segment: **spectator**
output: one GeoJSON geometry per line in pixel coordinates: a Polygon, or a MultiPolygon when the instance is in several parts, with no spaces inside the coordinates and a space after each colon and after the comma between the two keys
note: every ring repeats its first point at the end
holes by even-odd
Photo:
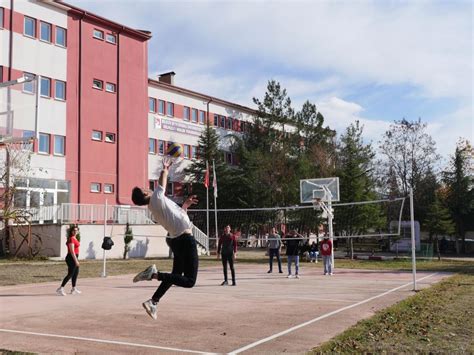
{"type": "Polygon", "coordinates": [[[324,269],[324,275],[333,275],[332,270],[332,244],[327,235],[325,235],[323,240],[320,245],[321,253],[323,259],[324,269]]]}
{"type": "Polygon", "coordinates": [[[267,243],[268,248],[269,258],[269,268],[268,273],[272,273],[273,259],[275,255],[278,263],[279,273],[283,273],[281,263],[280,253],[281,245],[281,240],[280,236],[277,232],[275,227],[271,228],[271,232],[268,237],[269,237],[268,244],[267,243]]]}

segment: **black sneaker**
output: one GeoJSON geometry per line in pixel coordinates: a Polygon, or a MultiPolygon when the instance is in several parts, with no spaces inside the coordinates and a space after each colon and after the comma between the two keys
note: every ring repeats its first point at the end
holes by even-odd
{"type": "Polygon", "coordinates": [[[283,273],[282,269],[281,271],[280,269],[279,273],[283,273]]]}
{"type": "Polygon", "coordinates": [[[236,282],[234,282],[233,281],[232,286],[236,286],[236,282]]]}
{"type": "Polygon", "coordinates": [[[267,273],[272,273],[272,270],[268,270],[270,271],[267,271],[267,273]]]}
{"type": "Polygon", "coordinates": [[[223,281],[221,284],[221,286],[229,285],[228,284],[228,282],[227,281],[223,281]]]}

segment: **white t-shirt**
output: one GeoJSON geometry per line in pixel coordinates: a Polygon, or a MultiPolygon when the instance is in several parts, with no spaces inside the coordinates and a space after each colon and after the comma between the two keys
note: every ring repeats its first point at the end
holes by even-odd
{"type": "Polygon", "coordinates": [[[190,220],[186,212],[172,200],[165,196],[165,190],[159,184],[152,194],[148,208],[152,212],[155,222],[162,225],[169,233],[171,237],[176,237],[181,235],[187,230],[191,230],[193,225],[190,220]]]}

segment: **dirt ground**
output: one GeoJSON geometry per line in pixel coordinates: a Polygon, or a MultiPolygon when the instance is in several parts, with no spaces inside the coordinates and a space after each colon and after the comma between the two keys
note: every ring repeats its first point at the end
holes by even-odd
{"type": "MultiPolygon", "coordinates": [[[[57,283],[48,283],[0,287],[0,348],[41,353],[98,353],[102,352],[151,354],[162,353],[303,353],[338,334],[362,319],[413,294],[413,275],[403,272],[337,269],[333,276],[322,276],[320,269],[301,267],[301,279],[287,279],[285,274],[267,274],[266,265],[236,264],[237,286],[219,286],[223,278],[221,267],[207,267],[200,270],[196,286],[191,289],[172,287],[160,302],[157,321],[150,319],[140,304],[150,298],[158,284],[156,280],[132,284],[132,275],[78,280],[78,287],[84,292],[80,295],[56,296],[57,283]]],[[[427,287],[443,278],[447,274],[417,272],[417,289],[427,287]]]]}

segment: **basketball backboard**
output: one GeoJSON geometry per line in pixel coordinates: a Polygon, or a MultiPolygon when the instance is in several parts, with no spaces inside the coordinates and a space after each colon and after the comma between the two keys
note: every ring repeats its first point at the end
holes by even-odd
{"type": "Polygon", "coordinates": [[[315,198],[321,199],[321,201],[325,202],[329,200],[328,191],[331,195],[331,201],[336,202],[340,200],[339,191],[339,177],[332,177],[330,178],[326,178],[306,179],[300,180],[300,203],[312,203],[315,198]]]}
{"type": "Polygon", "coordinates": [[[16,80],[0,83],[0,143],[4,143],[27,140],[36,137],[37,130],[38,96],[38,78],[30,74],[25,74],[25,76],[16,80]]]}

